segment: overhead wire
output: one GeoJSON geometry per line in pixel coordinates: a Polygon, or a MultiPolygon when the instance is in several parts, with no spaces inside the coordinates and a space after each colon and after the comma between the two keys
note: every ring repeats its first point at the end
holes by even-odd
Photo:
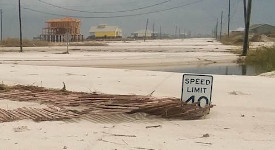
{"type": "Polygon", "coordinates": [[[232,23],[236,22],[235,17],[238,12],[238,11],[240,4],[241,1],[238,1],[236,4],[234,9],[235,9],[233,12],[232,18],[231,21],[232,19],[232,23]]]}
{"type": "Polygon", "coordinates": [[[67,15],[54,13],[46,12],[30,8],[26,7],[23,7],[23,9],[39,13],[51,15],[64,17],[68,17],[83,18],[99,18],[97,19],[104,18],[119,18],[128,17],[139,16],[143,15],[156,13],[163,12],[171,10],[176,9],[183,7],[189,6],[197,3],[203,2],[205,0],[199,0],[185,4],[179,5],[172,7],[164,9],[153,11],[146,12],[142,13],[131,14],[125,15],[121,15],[105,16],[85,16],[71,15],[67,15]]]}
{"type": "Polygon", "coordinates": [[[61,9],[66,10],[77,12],[86,13],[103,13],[101,14],[106,13],[117,13],[130,12],[134,11],[141,10],[157,6],[162,5],[171,1],[172,0],[168,0],[157,3],[150,5],[142,7],[131,9],[122,10],[116,11],[91,11],[81,10],[69,8],[57,5],[50,3],[40,0],[37,0],[40,2],[47,5],[57,8],[61,9]]]}
{"type": "MultiPolygon", "coordinates": [[[[105,3],[104,6],[113,6],[111,7],[118,6],[126,5],[130,4],[128,5],[132,5],[136,6],[134,5],[138,3],[136,2],[142,2],[144,5],[144,1],[146,2],[151,1],[158,1],[160,0],[126,0],[128,1],[124,1],[120,3],[121,2],[117,3],[119,2],[113,3],[105,3]]],[[[67,4],[62,5],[62,7],[73,8],[85,8],[89,7],[90,8],[94,8],[99,6],[103,6],[101,5],[103,4],[89,3],[88,4],[92,4],[93,5],[88,5],[85,3],[87,5],[82,4],[80,3],[82,2],[78,2],[78,4],[71,4],[65,3],[67,4]]]]}

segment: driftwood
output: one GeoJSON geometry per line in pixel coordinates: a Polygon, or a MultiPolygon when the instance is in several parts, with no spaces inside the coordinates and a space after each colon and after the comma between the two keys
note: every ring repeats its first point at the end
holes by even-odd
{"type": "Polygon", "coordinates": [[[160,99],[149,96],[125,95],[94,94],[79,92],[72,92],[64,90],[46,89],[41,87],[17,85],[10,87],[6,86],[0,89],[0,99],[6,99],[16,101],[20,101],[35,102],[46,105],[49,107],[40,109],[36,108],[28,108],[24,107],[13,110],[8,110],[0,109],[0,122],[6,122],[25,119],[31,119],[37,121],[56,120],[60,120],[77,118],[81,118],[89,116],[98,115],[106,116],[114,114],[127,114],[144,113],[164,118],[193,119],[199,119],[208,114],[213,105],[203,108],[199,107],[196,103],[192,104],[186,104],[179,101],[181,100],[174,98],[164,98],[160,99]]]}

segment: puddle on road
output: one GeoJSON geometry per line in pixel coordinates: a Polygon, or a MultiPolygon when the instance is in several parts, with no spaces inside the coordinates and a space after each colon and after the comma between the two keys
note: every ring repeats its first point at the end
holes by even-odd
{"type": "Polygon", "coordinates": [[[252,76],[257,75],[266,72],[254,66],[247,65],[231,64],[219,64],[217,65],[208,65],[190,66],[166,66],[155,68],[147,69],[145,70],[160,71],[168,72],[187,73],[206,74],[228,75],[243,75],[252,76]]]}

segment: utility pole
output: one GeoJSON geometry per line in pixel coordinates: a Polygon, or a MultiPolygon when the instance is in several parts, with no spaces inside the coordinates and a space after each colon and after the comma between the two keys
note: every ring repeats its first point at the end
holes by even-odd
{"type": "Polygon", "coordinates": [[[212,31],[212,37],[215,38],[216,38],[216,22],[212,31]]]}
{"type": "Polygon", "coordinates": [[[147,31],[149,20],[147,17],[146,26],[145,32],[144,43],[146,41],[147,33],[147,31]]]}
{"type": "Polygon", "coordinates": [[[69,31],[70,30],[66,29],[65,37],[64,37],[66,41],[66,43],[67,49],[66,54],[69,54],[69,44],[71,37],[70,33],[69,35],[69,31]]]}
{"type": "Polygon", "coordinates": [[[183,30],[184,36],[183,38],[185,39],[186,37],[186,30],[185,29],[183,30]]]}
{"type": "Polygon", "coordinates": [[[245,28],[244,43],[243,47],[243,51],[242,55],[245,56],[247,55],[247,52],[249,48],[249,34],[250,20],[251,16],[252,4],[252,0],[248,0],[248,6],[246,11],[246,15],[245,19],[246,17],[245,21],[246,19],[245,28]]]}
{"type": "Polygon", "coordinates": [[[230,21],[231,17],[230,19],[231,15],[231,0],[229,0],[229,4],[228,15],[228,38],[230,35],[230,21]]]}
{"type": "Polygon", "coordinates": [[[2,16],[3,12],[1,8],[0,10],[0,14],[1,20],[0,19],[1,23],[1,42],[3,39],[2,34],[3,32],[2,28],[3,30],[3,25],[2,21],[4,20],[2,18],[3,14],[2,16]]]}
{"type": "Polygon", "coordinates": [[[218,27],[219,19],[217,17],[216,27],[215,32],[215,37],[217,41],[218,39],[218,27]]]}
{"type": "Polygon", "coordinates": [[[175,33],[174,37],[176,38],[177,32],[177,25],[175,28],[175,33]]]}
{"type": "Polygon", "coordinates": [[[162,37],[162,29],[160,24],[160,33],[159,34],[161,40],[162,37]]]}
{"type": "Polygon", "coordinates": [[[216,38],[216,23],[212,31],[212,37],[215,38],[216,38]]]}
{"type": "Polygon", "coordinates": [[[22,25],[21,12],[21,0],[18,0],[19,6],[19,20],[20,34],[20,52],[23,52],[22,43],[22,25]]]}
{"type": "Polygon", "coordinates": [[[221,14],[221,18],[220,31],[220,41],[222,38],[222,32],[223,18],[223,10],[221,14]]]}
{"type": "Polygon", "coordinates": [[[155,24],[153,22],[153,40],[155,37],[155,31],[154,33],[155,28],[155,24]]]}
{"type": "Polygon", "coordinates": [[[244,8],[244,23],[246,26],[247,18],[247,1],[245,0],[243,0],[244,8]]]}
{"type": "Polygon", "coordinates": [[[181,31],[180,26],[178,32],[179,30],[179,39],[180,37],[181,31]]]}

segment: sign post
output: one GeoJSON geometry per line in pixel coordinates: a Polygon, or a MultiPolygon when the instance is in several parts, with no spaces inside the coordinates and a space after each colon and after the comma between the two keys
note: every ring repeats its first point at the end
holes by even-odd
{"type": "Polygon", "coordinates": [[[191,104],[197,102],[200,107],[204,107],[211,104],[212,91],[213,81],[213,76],[207,75],[186,74],[185,74],[183,76],[182,84],[182,88],[181,101],[187,103],[187,104],[191,104]]]}
{"type": "Polygon", "coordinates": [[[67,50],[67,52],[65,53],[69,54],[69,43],[72,37],[70,33],[66,32],[65,37],[64,37],[66,42],[67,50]]]}

